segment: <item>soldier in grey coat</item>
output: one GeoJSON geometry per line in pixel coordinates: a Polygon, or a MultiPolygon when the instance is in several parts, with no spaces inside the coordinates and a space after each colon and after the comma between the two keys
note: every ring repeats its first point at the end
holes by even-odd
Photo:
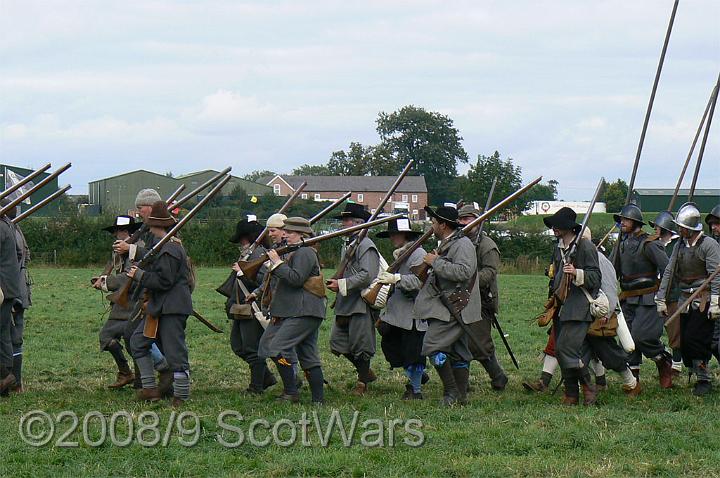
{"type": "MultiPolygon", "coordinates": [[[[675,222],[679,227],[681,240],[674,250],[670,261],[665,271],[657,297],[657,311],[662,316],[668,316],[666,296],[676,282],[680,290],[679,304],[683,303],[716,269],[720,264],[720,245],[710,237],[703,235],[700,213],[694,203],[687,203],[679,209],[675,222]]],[[[709,371],[709,362],[712,356],[712,339],[715,323],[720,317],[720,275],[716,275],[707,288],[684,310],[680,314],[680,328],[681,352],[685,365],[695,373],[697,380],[692,393],[697,396],[703,396],[711,391],[711,375],[709,371]]]]}
{"type": "MultiPolygon", "coordinates": [[[[12,310],[17,298],[21,298],[22,291],[20,281],[21,277],[15,229],[10,216],[4,215],[0,219],[0,290],[2,297],[0,309],[0,390],[2,394],[16,383],[16,376],[12,373],[13,365],[12,322],[12,310]]],[[[6,197],[0,204],[1,207],[10,204],[6,197]]]]}
{"type": "MultiPolygon", "coordinates": [[[[471,340],[469,345],[474,359],[480,362],[490,378],[492,388],[499,391],[505,389],[508,379],[496,356],[494,344],[491,333],[492,326],[499,310],[499,293],[497,279],[501,263],[500,252],[495,242],[477,226],[469,235],[476,249],[478,267],[477,282],[480,290],[482,306],[482,319],[470,325],[470,329],[482,347],[478,348],[471,340]]],[[[461,207],[458,212],[459,216],[458,220],[461,225],[466,225],[481,215],[481,212],[475,204],[468,204],[461,207]]]]}
{"type": "MultiPolygon", "coordinates": [[[[268,257],[271,262],[270,271],[277,279],[272,292],[272,298],[269,308],[271,323],[261,338],[258,354],[263,358],[270,358],[275,362],[285,388],[279,399],[295,402],[299,402],[299,392],[295,372],[297,362],[306,375],[311,391],[313,403],[323,404],[324,396],[324,381],[318,346],[318,332],[326,311],[326,302],[324,288],[317,252],[312,247],[300,247],[284,258],[280,257],[275,250],[268,250],[268,257]]],[[[304,238],[311,237],[313,233],[309,221],[300,217],[290,217],[285,220],[284,228],[289,245],[300,243],[304,238]]]]}
{"type": "Polygon", "coordinates": [[[460,312],[460,318],[464,324],[471,324],[481,320],[481,301],[479,289],[477,285],[477,258],[474,245],[471,240],[460,232],[457,211],[454,207],[442,206],[435,210],[426,206],[425,209],[432,218],[432,227],[436,238],[440,241],[437,249],[425,255],[423,261],[429,268],[428,276],[415,301],[413,312],[416,318],[428,320],[428,329],[424,337],[422,353],[430,359],[442,381],[444,390],[442,404],[448,406],[458,403],[465,404],[469,374],[469,363],[473,358],[468,346],[468,339],[465,327],[458,322],[443,301],[455,292],[464,292],[468,294],[468,302],[460,312]]]}
{"type": "Polygon", "coordinates": [[[601,283],[601,274],[598,261],[598,253],[592,242],[587,239],[577,237],[581,227],[576,221],[576,214],[571,208],[563,207],[556,214],[543,219],[546,226],[552,229],[559,242],[554,250],[553,261],[554,276],[552,286],[557,301],[564,300],[554,321],[556,337],[556,355],[565,385],[565,392],[562,402],[567,405],[577,405],[579,401],[579,385],[582,385],[585,405],[593,405],[596,400],[596,393],[586,361],[589,356],[588,329],[593,320],[590,311],[589,301],[582,289],[593,297],[597,296],[601,283]],[[562,299],[563,287],[567,287],[567,295],[562,299]]]}
{"type": "MultiPolygon", "coordinates": [[[[263,327],[255,317],[237,281],[241,280],[247,291],[254,291],[263,280],[263,270],[257,274],[256,280],[251,280],[244,276],[236,278],[231,297],[226,301],[226,311],[228,316],[232,321],[232,328],[230,334],[230,344],[234,353],[248,364],[250,368],[250,382],[247,388],[247,393],[258,394],[276,383],[276,379],[267,367],[266,360],[259,357],[258,352],[259,343],[264,331],[263,327]],[[243,304],[247,312],[240,315],[231,313],[235,304],[243,304]]],[[[255,260],[266,253],[266,248],[261,245],[257,246],[248,256],[249,249],[263,230],[263,226],[258,223],[253,215],[237,223],[235,233],[229,241],[238,245],[241,257],[247,256],[249,261],[255,260]]],[[[240,273],[240,267],[236,262],[232,267],[236,273],[240,273]]]]}
{"type": "MultiPolygon", "coordinates": [[[[141,269],[133,265],[127,275],[149,292],[144,318],[140,321],[131,338],[131,351],[140,371],[143,388],[138,392],[138,399],[148,401],[158,401],[161,395],[156,383],[151,352],[152,344],[157,342],[166,359],[173,374],[173,406],[178,407],[190,397],[190,373],[187,346],[185,340],[185,329],[187,318],[193,310],[189,280],[190,276],[186,252],[177,238],[173,237],[162,248],[146,270],[141,269]],[[148,316],[158,318],[157,338],[144,336],[144,329],[148,316]]],[[[167,209],[167,204],[163,201],[159,201],[152,206],[152,211],[146,222],[157,239],[163,238],[176,222],[167,209]]]]}
{"type": "MultiPolygon", "coordinates": [[[[419,246],[399,267],[396,273],[381,272],[378,278],[379,283],[391,286],[385,309],[381,313],[378,328],[381,338],[381,346],[384,356],[392,368],[403,367],[408,378],[405,391],[402,396],[403,400],[422,399],[421,387],[423,379],[428,380],[425,371],[426,360],[422,353],[422,346],[427,324],[426,320],[414,318],[413,310],[414,300],[422,285],[420,279],[410,269],[421,264],[426,252],[419,246]]],[[[388,223],[388,229],[377,234],[376,238],[389,238],[395,248],[393,255],[396,261],[422,233],[411,229],[408,218],[399,218],[388,223]]]]}
{"type": "MultiPolygon", "coordinates": [[[[705,216],[705,221],[710,230],[710,236],[720,245],[720,204],[718,204],[705,216]]],[[[712,352],[716,359],[720,362],[720,321],[716,321],[713,334],[712,348],[712,352]]]]}
{"type": "MultiPolygon", "coordinates": [[[[380,263],[380,255],[374,243],[366,235],[360,243],[341,278],[328,280],[328,288],[337,294],[335,309],[336,318],[331,331],[330,344],[331,351],[336,355],[343,355],[354,365],[357,372],[356,386],[351,393],[356,396],[362,396],[366,391],[369,383],[375,381],[377,377],[370,367],[370,362],[376,351],[375,320],[373,310],[362,299],[361,292],[371,284],[378,276],[380,263]]],[[[366,222],[371,216],[362,205],[355,203],[348,203],[344,211],[337,218],[341,219],[344,228],[349,227],[366,222]]],[[[343,258],[348,246],[357,238],[359,233],[346,238],[343,258]]]]}
{"type": "MultiPolygon", "coordinates": [[[[23,232],[18,224],[13,224],[15,234],[17,250],[17,254],[20,270],[19,286],[20,288],[20,296],[16,298],[12,311],[12,323],[11,338],[13,349],[13,364],[12,373],[16,379],[16,384],[11,388],[15,393],[20,393],[24,392],[22,381],[23,345],[25,322],[24,312],[31,306],[31,282],[27,267],[30,257],[30,252],[23,232]]],[[[15,218],[19,210],[18,206],[7,213],[10,218],[15,218]]]]}
{"type": "MultiPolygon", "coordinates": [[[[121,343],[121,339],[125,337],[125,332],[135,304],[131,303],[124,307],[118,303],[112,303],[108,319],[99,333],[100,350],[109,352],[115,361],[118,369],[116,381],[107,387],[113,389],[118,389],[134,382],[135,377],[125,357],[121,343]]],[[[94,287],[105,292],[113,292],[121,289],[129,279],[125,274],[132,264],[127,255],[121,255],[113,253],[112,260],[113,268],[110,274],[100,276],[93,281],[94,287]]],[[[122,215],[116,217],[113,225],[102,229],[113,234],[116,240],[125,240],[139,228],[140,224],[135,222],[133,217],[122,215]]],[[[129,341],[126,337],[125,342],[129,350],[129,341]]]]}
{"type": "Polygon", "coordinates": [[[641,360],[643,355],[654,361],[658,370],[660,384],[662,388],[672,388],[672,355],[667,351],[661,340],[664,328],[664,322],[655,308],[655,294],[658,290],[659,280],[668,263],[668,258],[663,246],[656,238],[650,236],[641,229],[644,224],[642,213],[636,205],[630,204],[622,208],[620,214],[614,215],[615,222],[620,223],[621,237],[614,265],[620,282],[620,303],[626,320],[636,346],[635,350],[630,356],[629,362],[634,374],[639,378],[641,360]]]}

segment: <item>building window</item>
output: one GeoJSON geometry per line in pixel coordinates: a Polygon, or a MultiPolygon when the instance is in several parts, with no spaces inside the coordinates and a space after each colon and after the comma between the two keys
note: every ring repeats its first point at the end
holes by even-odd
{"type": "Polygon", "coordinates": [[[364,200],[364,194],[360,193],[357,196],[357,201],[362,203],[364,200]]]}
{"type": "Polygon", "coordinates": [[[308,194],[306,193],[302,193],[301,196],[302,199],[308,199],[308,194]]]}
{"type": "Polygon", "coordinates": [[[403,194],[402,197],[402,202],[408,202],[408,196],[407,194],[403,194]]]}
{"type": "Polygon", "coordinates": [[[417,203],[418,201],[418,195],[414,194],[411,197],[412,203],[417,203]]]}
{"type": "Polygon", "coordinates": [[[319,193],[315,193],[314,196],[314,200],[318,201],[321,200],[321,195],[319,193]]]}
{"type": "Polygon", "coordinates": [[[274,184],[273,186],[273,190],[275,195],[280,195],[281,189],[281,185],[279,184],[274,184]]]}
{"type": "Polygon", "coordinates": [[[413,219],[417,219],[418,217],[418,211],[417,209],[413,209],[412,213],[413,217],[413,219]]]}

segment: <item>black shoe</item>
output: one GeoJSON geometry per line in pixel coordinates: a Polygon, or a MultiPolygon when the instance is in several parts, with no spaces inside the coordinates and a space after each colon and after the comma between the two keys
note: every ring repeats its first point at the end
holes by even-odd
{"type": "Polygon", "coordinates": [[[299,403],[300,399],[299,394],[295,394],[293,395],[284,393],[277,397],[278,402],[279,401],[283,401],[293,403],[299,403]]]}
{"type": "Polygon", "coordinates": [[[423,385],[427,383],[430,379],[429,375],[425,372],[422,373],[421,384],[423,385]]]}
{"type": "Polygon", "coordinates": [[[693,388],[692,394],[696,396],[703,396],[707,394],[712,390],[712,384],[708,381],[698,381],[693,388]]]}
{"type": "Polygon", "coordinates": [[[405,388],[406,388],[404,393],[402,395],[401,399],[404,400],[422,400],[423,398],[422,393],[414,393],[413,388],[410,384],[406,384],[405,388]]]}

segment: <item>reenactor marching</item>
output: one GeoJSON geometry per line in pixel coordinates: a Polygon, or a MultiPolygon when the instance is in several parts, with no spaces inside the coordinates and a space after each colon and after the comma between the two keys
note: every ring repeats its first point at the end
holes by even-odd
{"type": "Polygon", "coordinates": [[[439,243],[436,250],[424,256],[423,261],[429,268],[428,275],[415,301],[413,313],[416,318],[428,320],[428,328],[423,341],[422,355],[429,357],[443,384],[443,405],[466,404],[469,373],[469,364],[473,357],[468,344],[467,325],[482,319],[480,293],[477,284],[477,259],[475,247],[470,239],[461,233],[457,209],[450,206],[442,206],[434,210],[426,206],[426,210],[432,219],[432,229],[439,243]]]}
{"type": "MultiPolygon", "coordinates": [[[[685,203],[679,210],[675,220],[681,239],[675,248],[662,280],[657,296],[657,312],[663,316],[668,316],[667,295],[676,281],[680,290],[681,305],[720,265],[720,245],[714,240],[704,234],[699,209],[692,203],[685,203]]],[[[711,375],[708,368],[712,353],[712,340],[715,323],[720,317],[720,275],[717,275],[707,288],[690,304],[680,311],[680,337],[682,357],[685,365],[690,368],[697,378],[692,394],[702,396],[711,391],[711,375]]]]}
{"type": "Polygon", "coordinates": [[[668,263],[668,258],[662,243],[642,230],[644,223],[641,210],[633,203],[622,208],[620,213],[614,215],[614,220],[621,225],[621,234],[615,266],[621,288],[620,299],[621,307],[631,332],[636,347],[629,360],[630,366],[637,379],[640,375],[640,367],[643,355],[656,363],[661,388],[672,388],[673,371],[672,366],[672,357],[666,350],[661,340],[664,324],[655,307],[655,295],[659,286],[659,281],[668,263]]]}
{"type": "MultiPolygon", "coordinates": [[[[403,368],[408,379],[402,400],[422,399],[421,385],[429,378],[425,372],[426,359],[422,354],[423,339],[428,326],[426,320],[416,318],[413,313],[413,304],[422,284],[420,280],[410,269],[421,264],[426,252],[421,248],[417,248],[411,254],[399,267],[396,273],[381,272],[378,277],[380,283],[390,286],[386,306],[381,313],[378,325],[378,330],[381,336],[381,348],[385,357],[391,368],[403,368]]],[[[401,218],[388,222],[388,229],[379,233],[375,236],[381,239],[388,238],[395,248],[392,255],[397,259],[422,233],[411,230],[409,218],[401,218]]]]}
{"type": "MultiPolygon", "coordinates": [[[[720,245],[720,203],[712,209],[710,213],[706,215],[705,221],[710,230],[710,236],[720,245]]],[[[716,321],[713,336],[712,353],[720,363],[720,321],[716,321]]]]}
{"type": "MultiPolygon", "coordinates": [[[[376,246],[370,238],[365,236],[359,244],[341,278],[328,280],[326,287],[336,293],[335,320],[331,331],[330,346],[332,353],[343,356],[354,365],[357,375],[357,382],[351,394],[357,396],[363,396],[368,388],[368,384],[376,380],[376,376],[371,367],[371,360],[376,351],[375,313],[361,297],[362,290],[368,287],[378,276],[380,265],[380,256],[376,246]]],[[[342,227],[346,228],[367,222],[371,215],[360,203],[347,203],[344,211],[336,218],[342,220],[342,227]]],[[[348,247],[361,233],[355,233],[345,238],[345,246],[343,250],[343,258],[348,247]]]]}
{"type": "MultiPolygon", "coordinates": [[[[500,253],[496,243],[484,232],[480,231],[479,224],[470,233],[470,237],[475,247],[477,258],[477,277],[476,281],[480,289],[482,308],[482,319],[469,325],[470,329],[477,339],[482,348],[477,347],[472,340],[469,345],[474,359],[480,362],[491,380],[491,387],[495,390],[504,390],[508,382],[508,379],[496,356],[494,344],[491,333],[492,327],[499,311],[498,275],[501,264],[500,253]]],[[[482,214],[476,204],[465,204],[458,210],[458,222],[462,225],[466,225],[482,214]]]]}
{"type": "MultiPolygon", "coordinates": [[[[0,396],[16,385],[17,378],[13,372],[13,308],[18,300],[22,300],[21,270],[18,258],[18,249],[15,230],[12,219],[5,213],[0,219],[0,336],[0,396]]],[[[5,197],[0,203],[3,207],[9,205],[10,201],[5,197]]]]}
{"type": "MultiPolygon", "coordinates": [[[[324,400],[324,380],[318,348],[318,331],[325,316],[326,306],[324,283],[317,254],[313,247],[300,247],[285,257],[280,257],[276,251],[271,249],[266,252],[270,262],[267,272],[275,277],[270,304],[268,310],[271,322],[260,340],[258,355],[263,359],[270,358],[275,362],[284,387],[279,399],[295,403],[300,401],[296,373],[298,363],[307,377],[312,396],[312,403],[322,404],[324,400]]],[[[312,236],[313,232],[308,220],[300,217],[290,217],[284,220],[283,228],[288,245],[298,244],[304,239],[312,236]]]]}

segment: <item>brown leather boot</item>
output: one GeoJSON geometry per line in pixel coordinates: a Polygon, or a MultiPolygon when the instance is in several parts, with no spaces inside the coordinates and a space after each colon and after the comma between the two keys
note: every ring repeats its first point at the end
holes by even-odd
{"type": "Polygon", "coordinates": [[[350,394],[353,396],[358,396],[356,397],[364,396],[364,395],[367,390],[367,384],[363,382],[359,381],[357,381],[355,387],[351,390],[350,394]]]}
{"type": "Polygon", "coordinates": [[[582,383],[583,399],[583,405],[587,406],[591,406],[596,404],[597,398],[597,392],[594,385],[590,384],[582,383]]]}
{"type": "Polygon", "coordinates": [[[7,372],[7,369],[3,369],[5,370],[4,377],[0,382],[0,394],[5,392],[15,385],[16,381],[16,376],[11,373],[7,372]]]}
{"type": "Polygon", "coordinates": [[[108,385],[108,388],[113,389],[118,389],[123,387],[134,382],[135,376],[129,368],[125,371],[118,371],[115,383],[108,385]]]}
{"type": "Polygon", "coordinates": [[[661,388],[668,389],[673,387],[672,379],[673,379],[672,363],[671,359],[665,357],[660,359],[655,362],[657,367],[659,376],[659,380],[661,388]]]}
{"type": "Polygon", "coordinates": [[[153,402],[161,400],[161,395],[158,388],[154,387],[155,388],[143,388],[137,391],[137,399],[140,401],[153,402]]]}
{"type": "Polygon", "coordinates": [[[640,395],[641,391],[641,386],[639,380],[634,388],[630,388],[630,386],[628,385],[623,385],[622,388],[623,392],[630,398],[635,398],[640,395]]]}
{"type": "Polygon", "coordinates": [[[177,397],[173,397],[172,401],[171,402],[171,407],[174,409],[178,409],[184,406],[185,400],[183,400],[177,397]]]}
{"type": "Polygon", "coordinates": [[[565,394],[564,394],[561,400],[562,405],[571,406],[577,406],[579,401],[579,397],[572,397],[565,394]]]}
{"type": "Polygon", "coordinates": [[[545,384],[542,380],[538,380],[533,382],[527,381],[523,381],[522,385],[527,391],[532,392],[538,392],[538,393],[546,391],[548,387],[545,384]]]}
{"type": "Polygon", "coordinates": [[[168,397],[172,396],[173,392],[173,372],[169,370],[160,371],[159,373],[158,389],[161,397],[168,397]]]}

